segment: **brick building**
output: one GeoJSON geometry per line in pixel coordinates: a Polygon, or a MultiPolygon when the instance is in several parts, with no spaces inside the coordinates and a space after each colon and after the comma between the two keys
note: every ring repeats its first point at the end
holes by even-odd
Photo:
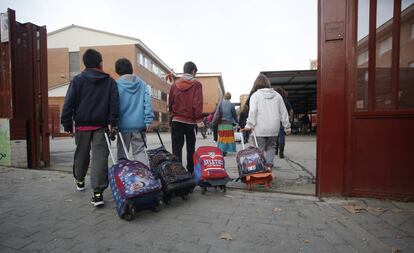
{"type": "Polygon", "coordinates": [[[91,48],[98,50],[103,55],[103,70],[111,75],[114,79],[118,78],[114,68],[116,60],[123,57],[127,58],[132,62],[133,66],[134,74],[138,74],[149,85],[151,92],[154,115],[153,127],[158,126],[164,128],[168,128],[168,113],[167,102],[170,85],[165,78],[166,74],[171,72],[170,67],[166,64],[149,48],[139,39],[74,25],[73,25],[48,33],[48,74],[49,106],[50,110],[49,121],[50,128],[53,136],[63,135],[59,119],[64,100],[69,84],[73,77],[81,72],[84,68],[82,61],[82,56],[86,49],[91,48]]]}
{"type": "MultiPolygon", "coordinates": [[[[196,74],[196,79],[202,83],[203,91],[203,115],[207,115],[214,111],[217,105],[224,95],[225,91],[222,77],[222,73],[200,73],[202,72],[196,74]]],[[[181,73],[176,75],[180,78],[183,74],[181,73]]]]}

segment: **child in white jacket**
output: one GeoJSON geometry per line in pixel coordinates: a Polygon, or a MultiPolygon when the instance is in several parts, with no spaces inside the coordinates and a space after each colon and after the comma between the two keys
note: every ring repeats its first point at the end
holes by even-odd
{"type": "Polygon", "coordinates": [[[257,139],[260,150],[261,148],[265,153],[266,161],[270,167],[273,167],[273,161],[275,154],[275,148],[281,121],[287,135],[291,133],[288,113],[285,106],[283,99],[271,86],[269,79],[264,75],[260,73],[255,82],[249,100],[249,113],[245,130],[254,129],[257,139]]]}

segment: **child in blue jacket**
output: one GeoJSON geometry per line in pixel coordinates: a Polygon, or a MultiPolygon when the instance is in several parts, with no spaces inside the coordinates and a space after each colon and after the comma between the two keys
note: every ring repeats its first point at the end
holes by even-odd
{"type": "MultiPolygon", "coordinates": [[[[133,159],[145,163],[143,164],[148,164],[148,160],[144,150],[144,145],[140,131],[147,129],[151,124],[153,120],[153,113],[150,93],[146,83],[136,75],[133,75],[133,70],[131,62],[127,58],[122,58],[116,61],[115,67],[116,73],[120,76],[118,80],[116,80],[119,94],[119,114],[120,112],[118,126],[120,133],[124,139],[127,150],[132,146],[133,159]]],[[[117,154],[118,161],[126,158],[121,142],[118,137],[117,154]]]]}

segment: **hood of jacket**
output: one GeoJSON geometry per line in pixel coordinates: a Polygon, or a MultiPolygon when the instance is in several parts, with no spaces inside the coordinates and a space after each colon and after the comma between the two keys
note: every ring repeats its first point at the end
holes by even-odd
{"type": "Polygon", "coordinates": [[[123,91],[130,94],[135,94],[142,91],[144,87],[145,84],[144,83],[138,76],[132,75],[127,74],[122,76],[117,80],[118,88],[119,91],[123,91]]]}
{"type": "Polygon", "coordinates": [[[257,91],[260,95],[266,99],[271,99],[275,97],[277,93],[273,88],[262,88],[257,91]]]}
{"type": "Polygon", "coordinates": [[[105,79],[109,77],[109,74],[106,73],[99,69],[88,68],[83,71],[83,75],[89,82],[94,83],[98,83],[103,79],[105,79]]]}
{"type": "Polygon", "coordinates": [[[184,74],[180,79],[176,81],[176,85],[178,89],[183,91],[186,90],[190,89],[197,81],[196,80],[191,74],[184,74]]]}

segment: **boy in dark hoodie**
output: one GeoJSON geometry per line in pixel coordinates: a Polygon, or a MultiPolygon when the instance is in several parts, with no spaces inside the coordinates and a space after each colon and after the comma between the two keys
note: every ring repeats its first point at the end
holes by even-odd
{"type": "MultiPolygon", "coordinates": [[[[133,75],[133,68],[131,63],[127,58],[122,58],[116,61],[115,67],[116,73],[120,76],[118,80],[116,80],[118,86],[120,111],[118,127],[123,138],[128,152],[131,145],[134,160],[139,161],[145,164],[148,164],[148,160],[145,151],[144,143],[140,131],[146,130],[151,124],[153,120],[153,113],[150,93],[146,83],[136,75],[133,75]]],[[[118,161],[126,157],[122,144],[118,138],[117,152],[118,156],[118,161]]]]}
{"type": "Polygon", "coordinates": [[[116,82],[106,73],[102,72],[102,56],[98,51],[91,49],[87,49],[83,56],[83,62],[86,68],[82,73],[74,77],[69,87],[66,95],[61,117],[61,123],[64,127],[64,131],[73,134],[73,120],[75,123],[75,136],[76,150],[74,156],[73,173],[78,191],[85,190],[85,178],[90,162],[90,151],[92,147],[91,177],[91,186],[94,192],[91,202],[94,206],[100,206],[104,204],[102,192],[107,188],[108,184],[107,172],[108,166],[108,157],[109,153],[104,134],[106,128],[110,129],[116,126],[118,119],[119,106],[118,104],[119,100],[117,86],[116,82]]]}
{"type": "Polygon", "coordinates": [[[202,84],[194,79],[197,72],[197,66],[192,62],[186,62],[184,65],[184,75],[171,86],[169,97],[169,110],[172,116],[171,135],[173,154],[179,157],[182,162],[182,150],[184,143],[184,137],[185,137],[187,152],[187,170],[191,173],[193,173],[193,155],[195,148],[196,137],[195,132],[196,127],[203,127],[202,114],[203,99],[202,88],[202,84]]]}

